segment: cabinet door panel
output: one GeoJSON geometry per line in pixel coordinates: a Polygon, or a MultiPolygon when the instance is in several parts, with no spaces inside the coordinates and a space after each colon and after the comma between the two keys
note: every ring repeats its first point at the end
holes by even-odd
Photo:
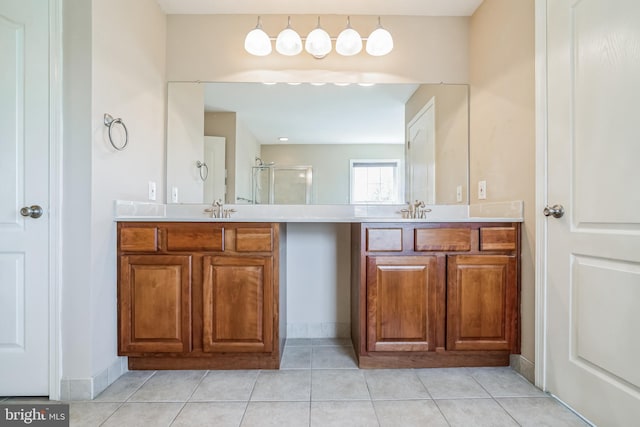
{"type": "Polygon", "coordinates": [[[270,352],[273,347],[273,296],[272,257],[210,257],[203,257],[203,349],[207,352],[270,352]]]}
{"type": "Polygon", "coordinates": [[[447,319],[447,350],[509,350],[513,339],[515,299],[517,294],[516,265],[516,258],[511,256],[450,256],[448,262],[447,319]]]}
{"type": "Polygon", "coordinates": [[[120,331],[119,350],[122,355],[145,352],[189,352],[191,348],[191,256],[138,255],[140,256],[121,256],[119,288],[119,325],[120,331]]]}
{"type": "Polygon", "coordinates": [[[398,256],[396,257],[368,257],[367,262],[367,351],[430,351],[435,349],[437,284],[438,276],[436,256],[398,256]]]}

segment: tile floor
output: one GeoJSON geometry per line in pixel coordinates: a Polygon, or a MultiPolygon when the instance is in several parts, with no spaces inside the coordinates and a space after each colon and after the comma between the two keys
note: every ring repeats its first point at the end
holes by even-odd
{"type": "MultiPolygon", "coordinates": [[[[227,427],[272,426],[285,427],[378,426],[382,427],[441,426],[588,426],[585,422],[565,407],[536,388],[509,368],[481,368],[362,370],[357,368],[350,340],[332,339],[292,339],[287,342],[280,371],[131,371],[122,376],[93,401],[70,403],[71,426],[201,426],[227,427]]],[[[4,403],[17,403],[25,399],[5,398],[4,403]]],[[[27,401],[35,403],[36,398],[27,401]]]]}

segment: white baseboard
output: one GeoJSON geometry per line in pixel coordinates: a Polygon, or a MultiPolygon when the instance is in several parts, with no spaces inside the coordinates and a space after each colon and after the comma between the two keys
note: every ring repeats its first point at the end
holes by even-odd
{"type": "Polygon", "coordinates": [[[351,334],[351,327],[350,323],[332,323],[325,322],[321,323],[287,323],[287,338],[349,338],[351,334]]]}
{"type": "Polygon", "coordinates": [[[510,357],[510,366],[524,377],[529,381],[535,385],[535,364],[526,358],[521,355],[517,354],[512,354],[510,357]]]}
{"type": "Polygon", "coordinates": [[[116,361],[109,367],[97,375],[89,378],[67,378],[63,377],[60,385],[61,389],[60,398],[63,401],[71,401],[92,400],[128,370],[126,357],[118,357],[116,361]]]}

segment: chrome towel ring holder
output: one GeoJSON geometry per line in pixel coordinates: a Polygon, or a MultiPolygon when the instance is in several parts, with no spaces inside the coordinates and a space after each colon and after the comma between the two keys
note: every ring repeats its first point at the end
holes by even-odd
{"type": "Polygon", "coordinates": [[[209,171],[208,166],[205,162],[201,162],[199,159],[196,163],[196,165],[199,170],[199,175],[203,182],[207,179],[209,171]]]}
{"type": "Polygon", "coordinates": [[[109,114],[105,112],[104,117],[104,125],[108,127],[108,134],[109,140],[114,149],[121,151],[125,149],[128,143],[128,131],[126,126],[120,117],[115,119],[109,114]],[[113,132],[113,128],[115,124],[120,124],[124,130],[124,143],[118,146],[114,141],[112,133],[113,132]]]}

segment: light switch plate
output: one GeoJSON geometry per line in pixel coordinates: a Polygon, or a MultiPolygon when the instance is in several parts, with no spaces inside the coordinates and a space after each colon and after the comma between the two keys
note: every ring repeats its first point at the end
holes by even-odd
{"type": "Polygon", "coordinates": [[[155,201],[156,199],[156,183],[152,181],[149,181],[148,186],[148,199],[151,201],[155,201]]]}
{"type": "Polygon", "coordinates": [[[487,198],[487,192],[486,181],[483,180],[478,182],[478,199],[482,200],[487,198]]]}

